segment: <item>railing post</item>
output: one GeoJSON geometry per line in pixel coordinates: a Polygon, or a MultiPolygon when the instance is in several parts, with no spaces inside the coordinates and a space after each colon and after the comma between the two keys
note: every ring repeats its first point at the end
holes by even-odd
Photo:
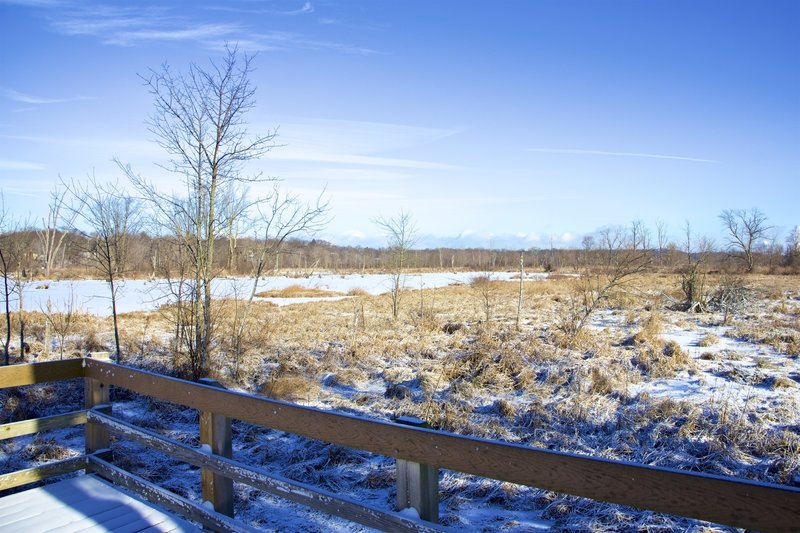
{"type": "MultiPolygon", "coordinates": [[[[84,378],[85,400],[85,409],[96,409],[107,414],[111,414],[110,391],[110,386],[98,380],[86,377],[84,378]]],[[[87,422],[85,426],[85,453],[90,454],[102,449],[108,449],[110,445],[109,432],[101,426],[95,423],[87,422]]],[[[110,357],[108,352],[93,352],[88,354],[88,357],[103,361],[109,361],[110,357]]]]}
{"type": "MultiPolygon", "coordinates": [[[[200,444],[209,446],[211,453],[227,458],[232,458],[232,433],[231,418],[211,412],[200,411],[200,444]]],[[[202,496],[204,501],[211,502],[216,511],[233,518],[234,512],[234,496],[232,479],[215,473],[203,467],[201,471],[202,487],[202,496]]],[[[208,378],[198,380],[201,384],[213,387],[224,388],[218,381],[208,378]]]]}
{"type": "MultiPolygon", "coordinates": [[[[438,524],[439,513],[438,490],[438,467],[431,465],[418,463],[397,458],[397,490],[396,507],[398,511],[411,507],[417,511],[421,519],[438,524]]],[[[395,419],[396,423],[418,427],[427,427],[426,423],[420,419],[408,416],[403,416],[395,419]]]]}

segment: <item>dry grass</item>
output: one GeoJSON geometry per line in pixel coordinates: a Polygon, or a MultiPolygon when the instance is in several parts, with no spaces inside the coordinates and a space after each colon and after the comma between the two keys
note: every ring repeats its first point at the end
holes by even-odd
{"type": "Polygon", "coordinates": [[[284,288],[264,291],[255,294],[257,297],[268,298],[309,298],[328,297],[345,296],[341,293],[312,287],[305,287],[298,285],[291,285],[284,288]]]}
{"type": "Polygon", "coordinates": [[[318,379],[302,375],[294,374],[285,374],[269,380],[264,386],[261,392],[263,395],[271,398],[289,401],[299,403],[309,403],[318,399],[321,388],[318,379]]]}
{"type": "MultiPolygon", "coordinates": [[[[575,278],[525,283],[520,332],[514,328],[518,283],[490,282],[490,318],[487,322],[481,283],[404,293],[399,320],[392,320],[388,297],[352,291],[349,299],[287,306],[257,305],[252,308],[243,342],[239,376],[230,377],[230,330],[236,303],[225,301],[216,320],[220,340],[213,364],[222,379],[268,396],[301,403],[320,402],[329,407],[389,417],[406,414],[421,417],[435,428],[561,450],[681,467],[718,474],[734,473],[771,481],[796,479],[798,432],[791,428],[773,432],[768,424],[783,427],[796,416],[798,405],[788,399],[797,387],[794,360],[773,355],[754,362],[759,370],[754,385],[772,388],[782,400],[763,413],[723,398],[702,404],[665,400],[629,392],[651,380],[673,377],[707,367],[724,368],[749,365],[751,351],[709,350],[696,362],[680,345],[661,338],[676,325],[685,329],[716,325],[721,315],[688,315],[668,308],[662,296],[680,284],[675,276],[644,276],[603,304],[602,315],[610,325],[604,330],[589,326],[569,340],[556,331],[555,324],[574,292],[575,278]],[[756,472],[740,465],[768,465],[756,472]],[[741,360],[747,365],[730,365],[741,360]]],[[[731,336],[768,349],[771,343],[790,354],[800,340],[800,299],[795,279],[753,276],[753,284],[761,290],[775,283],[772,294],[782,299],[759,304],[770,312],[753,312],[734,324],[731,336]]],[[[170,324],[161,314],[123,316],[125,352],[168,354],[170,324]]],[[[622,527],[615,518],[593,515],[598,522],[589,525],[588,514],[597,512],[556,496],[549,511],[563,528],[612,530],[622,527]]],[[[108,321],[82,325],[81,337],[98,344],[108,343],[108,321]]],[[[379,488],[391,483],[390,474],[378,472],[367,481],[379,488]]],[[[720,339],[712,334],[698,335],[700,347],[719,345],[720,339]]],[[[311,294],[288,289],[268,293],[278,297],[305,297],[311,294]]],[[[5,403],[17,414],[24,414],[19,401],[11,398],[5,403]]],[[[643,519],[643,530],[656,523],[643,519]]],[[[746,377],[729,374],[732,381],[746,377]]]]}

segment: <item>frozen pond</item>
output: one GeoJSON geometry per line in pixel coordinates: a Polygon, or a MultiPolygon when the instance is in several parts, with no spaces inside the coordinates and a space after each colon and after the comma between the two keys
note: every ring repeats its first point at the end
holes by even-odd
{"type": "MultiPolygon", "coordinates": [[[[52,312],[64,311],[72,301],[73,309],[100,316],[111,315],[111,307],[108,284],[100,280],[69,280],[65,281],[34,281],[26,284],[23,293],[24,308],[31,311],[47,311],[49,301],[52,312]]],[[[342,275],[334,274],[316,274],[308,277],[276,276],[260,278],[257,291],[278,290],[294,285],[337,292],[345,294],[354,289],[360,289],[372,294],[387,293],[391,287],[391,276],[387,274],[342,275]]],[[[169,286],[165,280],[127,280],[118,285],[117,309],[119,313],[155,310],[160,306],[171,301],[169,286]]],[[[519,275],[514,272],[437,272],[404,275],[404,288],[409,289],[427,289],[468,282],[475,276],[488,275],[497,280],[511,280],[519,275]]],[[[252,288],[253,278],[218,278],[213,283],[214,296],[219,298],[235,296],[248,297],[252,288]]],[[[331,298],[261,298],[282,305],[319,300],[327,300],[331,298]]],[[[547,274],[526,274],[526,280],[542,280],[547,274]]],[[[18,309],[18,300],[15,293],[10,299],[12,309],[18,309]]],[[[0,294],[0,302],[5,302],[0,294]]]]}

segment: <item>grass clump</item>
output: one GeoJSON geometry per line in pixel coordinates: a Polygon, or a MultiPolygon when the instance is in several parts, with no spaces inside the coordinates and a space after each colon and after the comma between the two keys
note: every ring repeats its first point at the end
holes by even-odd
{"type": "Polygon", "coordinates": [[[310,287],[305,287],[294,284],[281,289],[276,289],[259,292],[255,296],[265,298],[309,298],[328,297],[343,296],[343,294],[338,292],[322,289],[310,287]]]}
{"type": "Polygon", "coordinates": [[[720,342],[721,339],[716,335],[712,333],[707,333],[698,341],[697,345],[700,347],[707,347],[712,346],[720,342]]]}

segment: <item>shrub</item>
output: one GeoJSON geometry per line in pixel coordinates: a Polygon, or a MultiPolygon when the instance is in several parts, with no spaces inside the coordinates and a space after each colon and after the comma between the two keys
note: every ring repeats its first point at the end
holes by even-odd
{"type": "Polygon", "coordinates": [[[708,347],[716,344],[720,342],[720,338],[716,335],[712,333],[708,333],[702,337],[696,344],[700,347],[708,347]]]}

